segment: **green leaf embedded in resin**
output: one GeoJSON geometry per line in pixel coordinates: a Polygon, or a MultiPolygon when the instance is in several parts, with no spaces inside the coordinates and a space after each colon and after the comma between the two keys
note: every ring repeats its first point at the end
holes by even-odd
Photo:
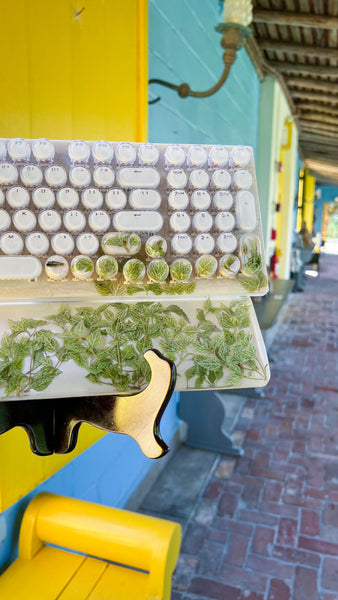
{"type": "Polygon", "coordinates": [[[125,264],[123,268],[123,272],[126,279],[131,282],[135,283],[143,280],[145,275],[145,267],[142,261],[138,259],[129,259],[125,264]]]}
{"type": "Polygon", "coordinates": [[[156,259],[152,261],[148,264],[147,271],[149,278],[158,283],[166,281],[169,274],[169,267],[166,261],[160,259],[156,259]]]}
{"type": "Polygon", "coordinates": [[[186,259],[176,259],[171,266],[171,275],[172,279],[178,282],[183,282],[188,281],[191,276],[192,272],[192,266],[190,262],[186,259]]]}

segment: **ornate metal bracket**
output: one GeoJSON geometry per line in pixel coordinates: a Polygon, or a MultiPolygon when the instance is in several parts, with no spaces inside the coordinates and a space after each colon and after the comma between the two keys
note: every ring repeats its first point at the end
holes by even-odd
{"type": "MultiPolygon", "coordinates": [[[[160,79],[150,79],[148,83],[162,85],[176,91],[181,98],[185,98],[189,96],[199,98],[204,98],[212,95],[218,91],[224,84],[230,72],[231,67],[236,59],[236,51],[243,47],[245,39],[252,35],[252,29],[239,25],[221,23],[214,28],[220,33],[222,33],[221,46],[226,50],[223,54],[224,70],[218,82],[208,90],[200,92],[193,91],[187,83],[176,85],[160,79]]],[[[149,104],[157,103],[162,97],[158,97],[153,100],[149,101],[149,104]]]]}
{"type": "Polygon", "coordinates": [[[162,416],[174,390],[176,379],[176,370],[173,362],[165,358],[156,350],[149,350],[144,355],[151,368],[151,381],[142,392],[125,396],[109,395],[52,399],[8,401],[0,402],[0,434],[5,432],[16,426],[22,426],[27,432],[31,448],[34,453],[39,455],[62,454],[70,452],[75,448],[81,423],[86,422],[105,431],[126,434],[133,438],[147,457],[153,459],[161,457],[168,452],[169,448],[161,438],[159,429],[162,416]]]}

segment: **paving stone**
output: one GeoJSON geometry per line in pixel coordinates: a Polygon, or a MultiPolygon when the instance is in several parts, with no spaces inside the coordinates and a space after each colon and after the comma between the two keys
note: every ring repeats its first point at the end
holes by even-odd
{"type": "Polygon", "coordinates": [[[278,576],[284,579],[288,579],[293,577],[294,570],[292,566],[287,564],[284,564],[280,561],[252,554],[248,557],[247,566],[252,569],[274,577],[278,576]]]}
{"type": "Polygon", "coordinates": [[[282,580],[275,578],[271,579],[269,592],[268,600],[292,600],[289,586],[282,580]]]}
{"type": "Polygon", "coordinates": [[[291,546],[295,546],[297,541],[297,520],[284,517],[280,519],[277,540],[280,545],[291,546]]]}
{"type": "Polygon", "coordinates": [[[179,591],[183,591],[187,589],[194,574],[198,562],[196,559],[189,557],[181,555],[180,555],[173,575],[172,584],[172,588],[179,591]]]}
{"type": "Polygon", "coordinates": [[[203,575],[209,578],[217,575],[224,553],[224,549],[223,545],[213,542],[209,540],[205,540],[203,545],[199,553],[198,558],[198,563],[196,571],[199,575],[203,575]]]}
{"type": "Polygon", "coordinates": [[[209,578],[196,577],[192,581],[190,585],[189,591],[196,593],[200,595],[207,595],[208,598],[218,600],[240,600],[240,589],[213,580],[209,578]]]}
{"type": "Polygon", "coordinates": [[[227,563],[239,566],[243,566],[245,560],[249,542],[249,538],[233,534],[230,536],[226,558],[227,563]]]}
{"type": "Polygon", "coordinates": [[[230,478],[234,468],[235,462],[234,460],[221,460],[217,467],[217,468],[215,472],[215,476],[221,479],[228,479],[230,478]]]}
{"type": "Polygon", "coordinates": [[[275,545],[272,552],[272,556],[288,563],[303,564],[314,567],[320,567],[321,561],[321,555],[290,547],[275,545]]]}
{"type": "Polygon", "coordinates": [[[317,579],[317,571],[313,569],[310,569],[300,566],[296,568],[296,572],[294,590],[294,600],[318,600],[319,592],[318,594],[317,579]]]}
{"type": "Polygon", "coordinates": [[[326,506],[323,513],[323,522],[330,525],[334,527],[338,527],[338,504],[335,504],[331,502],[326,505],[326,506]]]}
{"type": "Polygon", "coordinates": [[[301,533],[306,535],[317,536],[320,532],[320,522],[319,515],[317,512],[305,509],[303,508],[301,516],[301,533]]]}
{"type": "Polygon", "coordinates": [[[253,543],[253,552],[267,556],[270,556],[272,551],[272,547],[275,535],[275,530],[273,529],[261,526],[257,526],[255,532],[253,543]]]}

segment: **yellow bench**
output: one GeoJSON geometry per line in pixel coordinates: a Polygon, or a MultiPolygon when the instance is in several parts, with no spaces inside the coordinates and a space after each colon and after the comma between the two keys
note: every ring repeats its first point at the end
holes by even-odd
{"type": "Polygon", "coordinates": [[[0,576],[0,600],[170,600],[171,579],[179,554],[182,527],[176,523],[144,515],[47,493],[43,493],[36,496],[27,507],[20,530],[18,559],[0,576]]]}

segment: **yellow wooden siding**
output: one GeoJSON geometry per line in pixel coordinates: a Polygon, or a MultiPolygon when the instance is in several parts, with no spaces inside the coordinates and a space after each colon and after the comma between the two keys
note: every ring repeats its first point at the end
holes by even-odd
{"type": "MultiPolygon", "coordinates": [[[[53,139],[72,139],[145,140],[147,129],[147,0],[129,0],[123,3],[112,0],[88,0],[82,3],[77,0],[18,0],[11,2],[0,0],[1,37],[3,53],[0,65],[1,89],[0,102],[0,137],[45,137],[53,139]]],[[[81,426],[77,449],[68,456],[37,457],[30,452],[26,433],[18,427],[0,436],[0,510],[4,510],[68,462],[103,434],[88,426],[81,426]]]]}

